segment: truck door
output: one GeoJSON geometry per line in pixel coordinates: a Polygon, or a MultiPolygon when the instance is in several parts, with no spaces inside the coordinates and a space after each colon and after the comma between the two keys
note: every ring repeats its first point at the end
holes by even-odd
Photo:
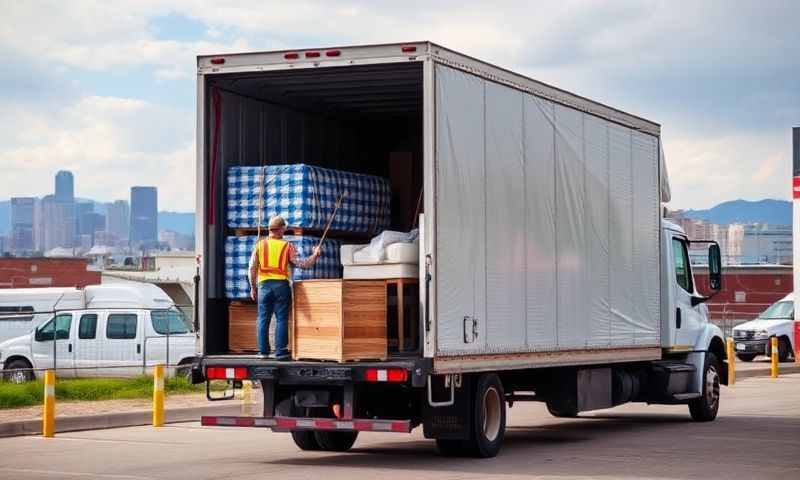
{"type": "Polygon", "coordinates": [[[673,236],[671,242],[674,278],[672,287],[674,291],[675,308],[671,315],[671,319],[675,334],[673,343],[673,347],[694,347],[704,322],[704,317],[700,310],[703,304],[692,305],[692,299],[695,295],[695,289],[688,252],[688,243],[685,238],[678,236],[673,236]]]}
{"type": "Polygon", "coordinates": [[[74,376],[74,353],[72,333],[72,323],[73,315],[69,313],[59,313],[34,331],[34,337],[32,347],[33,359],[35,368],[51,368],[55,365],[57,376],[64,377],[74,376]],[[55,350],[54,347],[54,331],[55,333],[55,350]]]}
{"type": "Polygon", "coordinates": [[[74,347],[76,375],[82,377],[91,377],[100,375],[98,371],[100,354],[100,340],[98,337],[98,329],[102,312],[98,311],[92,312],[82,312],[77,323],[77,333],[74,347]]]}
{"type": "Polygon", "coordinates": [[[137,312],[109,311],[106,317],[105,339],[103,339],[101,353],[103,363],[110,368],[106,372],[115,376],[129,376],[141,373],[142,369],[142,345],[140,329],[141,321],[137,312]]]}

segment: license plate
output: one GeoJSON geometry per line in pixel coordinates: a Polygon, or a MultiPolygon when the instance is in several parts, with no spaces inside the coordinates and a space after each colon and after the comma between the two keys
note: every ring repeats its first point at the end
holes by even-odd
{"type": "Polygon", "coordinates": [[[741,343],[737,343],[736,346],[736,350],[738,351],[742,351],[746,350],[746,345],[741,343]]]}

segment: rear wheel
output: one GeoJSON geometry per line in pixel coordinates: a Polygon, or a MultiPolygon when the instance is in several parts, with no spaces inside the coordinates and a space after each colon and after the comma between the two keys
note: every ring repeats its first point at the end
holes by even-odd
{"type": "Polygon", "coordinates": [[[506,423],[506,409],[505,396],[501,381],[496,374],[484,374],[479,377],[476,385],[471,438],[464,442],[464,446],[472,455],[485,458],[496,456],[500,449],[504,439],[506,423]]]}
{"type": "Polygon", "coordinates": [[[778,341],[778,352],[779,362],[785,362],[789,361],[791,351],[791,347],[789,342],[786,337],[780,337],[778,341]]]}
{"type": "Polygon", "coordinates": [[[314,432],[310,431],[292,431],[291,435],[294,442],[301,450],[307,451],[311,451],[320,450],[320,446],[316,439],[314,432]]]}
{"type": "Polygon", "coordinates": [[[689,402],[689,408],[692,419],[696,421],[713,421],[716,417],[719,409],[720,389],[719,362],[713,353],[707,352],[703,372],[703,383],[701,397],[694,399],[689,402]]]}
{"type": "Polygon", "coordinates": [[[358,435],[358,431],[317,431],[313,433],[320,450],[329,451],[343,452],[348,450],[352,447],[356,440],[358,435]]]}
{"type": "Polygon", "coordinates": [[[745,362],[750,362],[754,360],[757,355],[755,354],[736,354],[737,358],[745,362]]]}
{"type": "Polygon", "coordinates": [[[548,403],[547,405],[547,409],[550,414],[555,417],[562,418],[574,418],[578,416],[578,411],[570,409],[560,409],[555,406],[548,403]]]}

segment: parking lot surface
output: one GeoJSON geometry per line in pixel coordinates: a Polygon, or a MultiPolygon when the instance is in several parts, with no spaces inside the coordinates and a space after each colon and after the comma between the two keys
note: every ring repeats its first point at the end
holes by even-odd
{"type": "Polygon", "coordinates": [[[551,417],[541,403],[517,404],[509,411],[509,425],[505,446],[497,458],[485,460],[466,458],[444,458],[436,455],[431,441],[423,439],[420,428],[410,435],[380,433],[362,434],[351,453],[300,452],[286,434],[276,434],[260,429],[200,427],[197,423],[177,424],[158,429],[139,427],[58,434],[56,438],[24,437],[0,439],[0,479],[209,479],[232,478],[239,480],[267,478],[318,480],[389,479],[588,478],[735,479],[765,478],[800,479],[800,375],[786,375],[777,379],[751,378],[724,389],[719,419],[711,423],[690,423],[686,406],[651,406],[631,404],[609,410],[582,414],[582,418],[566,420],[551,417]]]}

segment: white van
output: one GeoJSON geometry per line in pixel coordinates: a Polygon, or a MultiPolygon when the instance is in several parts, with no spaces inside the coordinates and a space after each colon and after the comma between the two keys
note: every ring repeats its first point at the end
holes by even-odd
{"type": "Polygon", "coordinates": [[[54,311],[81,309],[85,306],[84,291],[73,287],[69,288],[46,288],[0,289],[0,342],[29,333],[33,329],[51,318],[54,311]]]}
{"type": "Polygon", "coordinates": [[[44,314],[46,320],[37,325],[37,318],[42,314],[34,314],[27,333],[0,343],[0,363],[5,371],[4,379],[16,382],[31,380],[40,374],[41,369],[56,367],[58,377],[90,377],[94,376],[115,377],[134,376],[146,373],[157,363],[185,365],[184,370],[189,370],[195,358],[195,337],[190,325],[168,296],[159,288],[150,284],[116,284],[89,286],[84,289],[65,292],[61,301],[55,303],[52,313],[44,314]]]}
{"type": "Polygon", "coordinates": [[[747,362],[751,361],[758,355],[771,355],[771,338],[775,336],[778,340],[778,353],[780,362],[787,362],[795,353],[794,336],[794,305],[793,292],[769,307],[755,319],[741,324],[733,328],[733,337],[735,341],[736,354],[739,359],[747,362]]]}

